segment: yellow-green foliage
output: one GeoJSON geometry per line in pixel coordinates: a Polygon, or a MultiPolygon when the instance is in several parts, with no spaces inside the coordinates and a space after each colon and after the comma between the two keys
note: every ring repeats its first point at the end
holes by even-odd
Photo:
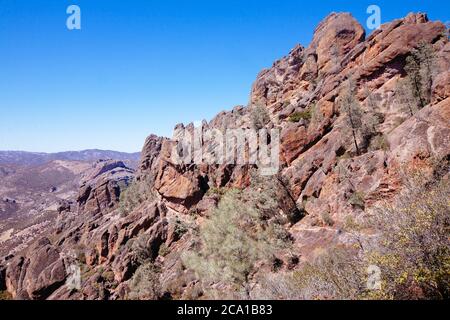
{"type": "Polygon", "coordinates": [[[429,298],[448,299],[450,295],[450,242],[449,238],[450,230],[450,185],[447,177],[437,182],[413,182],[399,199],[396,205],[388,205],[376,211],[373,220],[382,234],[379,248],[371,252],[369,256],[370,263],[378,266],[382,269],[383,283],[382,291],[376,293],[375,297],[398,299],[429,298]]]}
{"type": "Polygon", "coordinates": [[[266,239],[257,233],[263,231],[258,219],[258,212],[253,208],[245,204],[239,199],[240,195],[238,190],[231,190],[223,198],[218,207],[212,214],[210,219],[204,223],[200,230],[202,247],[200,253],[198,254],[192,252],[184,257],[186,265],[197,272],[201,278],[217,281],[223,281],[239,285],[245,283],[248,279],[253,269],[253,266],[256,261],[266,256],[268,249],[266,239]]]}
{"type": "Polygon", "coordinates": [[[10,293],[5,290],[6,291],[0,291],[0,300],[12,300],[12,297],[10,293]]]}
{"type": "Polygon", "coordinates": [[[311,120],[313,114],[312,113],[311,109],[307,109],[309,110],[299,112],[295,112],[289,116],[288,121],[296,123],[302,121],[300,120],[304,120],[308,121],[311,120]]]}
{"type": "MultiPolygon", "coordinates": [[[[396,199],[381,206],[373,212],[370,218],[361,223],[351,217],[347,218],[343,231],[357,240],[353,246],[332,248],[318,255],[316,259],[304,264],[295,272],[279,275],[266,275],[261,282],[263,289],[263,298],[278,299],[448,299],[450,295],[450,183],[448,178],[440,178],[435,175],[433,178],[409,177],[405,184],[403,193],[396,199]],[[367,287],[369,265],[380,268],[380,289],[373,290],[367,287]],[[359,237],[365,228],[372,230],[369,244],[359,237]]],[[[448,163],[444,166],[448,172],[448,163]]]]}

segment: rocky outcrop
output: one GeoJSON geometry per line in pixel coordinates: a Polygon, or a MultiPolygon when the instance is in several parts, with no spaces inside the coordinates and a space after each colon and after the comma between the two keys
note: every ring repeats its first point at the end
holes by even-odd
{"type": "Polygon", "coordinates": [[[45,299],[55,290],[64,284],[66,277],[66,271],[63,259],[56,247],[52,245],[47,238],[43,238],[36,243],[27,256],[21,256],[17,257],[10,262],[6,274],[6,287],[15,299],[45,299]]]}
{"type": "Polygon", "coordinates": [[[94,215],[107,210],[113,209],[119,201],[120,193],[121,189],[127,186],[134,176],[134,171],[126,166],[122,161],[108,160],[99,160],[94,165],[91,171],[85,175],[81,183],[81,186],[77,200],[80,212],[87,212],[94,215]]]}
{"type": "MultiPolygon", "coordinates": [[[[142,263],[141,254],[159,268],[160,294],[152,297],[171,299],[199,298],[203,294],[195,275],[183,266],[180,255],[195,244],[195,230],[217,205],[220,197],[213,192],[228,188],[247,188],[251,179],[250,172],[254,165],[218,164],[183,164],[173,160],[185,132],[256,127],[253,112],[256,105],[266,111],[268,116],[262,125],[280,130],[280,170],[276,187],[281,199],[280,212],[290,217],[289,231],[293,238],[295,255],[304,261],[313,257],[321,248],[335,244],[351,242],[350,236],[342,230],[347,218],[360,219],[367,209],[398,194],[402,188],[399,172],[401,167],[429,168],[430,161],[450,157],[450,92],[449,84],[450,48],[443,23],[429,21],[425,14],[411,14],[404,18],[385,24],[366,38],[363,27],[350,15],[333,13],[318,26],[309,47],[297,46],[286,56],[258,75],[251,92],[251,104],[247,107],[239,106],[228,112],[222,112],[209,122],[205,121],[199,126],[178,124],[171,139],[149,136],[145,142],[136,179],[156,196],[138,203],[126,216],[116,211],[120,193],[133,177],[133,171],[120,162],[108,161],[99,162],[85,178],[80,189],[77,213],[66,207],[61,209],[55,241],[42,240],[26,255],[18,256],[8,263],[5,274],[5,285],[15,298],[36,299],[127,299],[131,279],[142,263]],[[405,58],[422,43],[430,44],[436,53],[436,70],[433,79],[431,103],[412,115],[404,112],[397,102],[397,84],[405,78],[405,58]],[[380,120],[376,125],[376,135],[357,139],[361,146],[357,153],[354,142],[345,125],[344,113],[341,109],[342,94],[350,77],[355,84],[355,96],[364,113],[375,112],[380,120]],[[81,287],[74,292],[65,287],[67,255],[76,257],[83,267],[81,287]]],[[[208,142],[204,149],[213,150],[216,144],[208,142]]],[[[298,262],[288,268],[295,268],[298,262]]]]}

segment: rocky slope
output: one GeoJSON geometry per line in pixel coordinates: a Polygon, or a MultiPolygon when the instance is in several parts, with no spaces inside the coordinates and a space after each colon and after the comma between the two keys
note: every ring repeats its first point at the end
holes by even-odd
{"type": "MultiPolygon", "coordinates": [[[[114,179],[126,180],[134,176],[134,170],[127,167],[120,161],[97,161],[92,163],[88,162],[55,160],[44,164],[31,166],[5,165],[0,165],[0,255],[14,254],[25,248],[34,240],[52,228],[59,211],[69,210],[76,207],[78,192],[81,183],[83,184],[85,200],[77,200],[93,210],[99,201],[93,202],[89,197],[89,187],[102,177],[108,177],[108,184],[104,184],[104,189],[110,186],[114,202],[118,200],[114,196],[114,189],[111,185],[114,179]],[[92,171],[99,170],[98,166],[104,170],[94,178],[92,171]]],[[[101,197],[100,191],[95,197],[101,197]]]]}
{"type": "MultiPolygon", "coordinates": [[[[342,228],[348,217],[359,219],[367,209],[397,194],[401,189],[400,168],[411,167],[427,169],[431,159],[448,159],[450,152],[450,46],[445,26],[439,22],[428,21],[426,14],[411,14],[404,18],[385,24],[367,38],[361,25],[350,15],[332,13],[317,27],[313,40],[307,48],[296,46],[290,53],[259,74],[252,89],[250,107],[239,106],[228,112],[222,112],[209,122],[203,122],[202,129],[252,128],[255,124],[252,114],[253,106],[257,105],[265,110],[269,117],[263,125],[281,130],[281,149],[280,188],[288,191],[280,209],[286,214],[296,213],[297,219],[288,227],[294,242],[294,251],[301,261],[306,261],[322,248],[349,241],[350,236],[342,228]],[[406,58],[422,43],[430,44],[437,55],[430,103],[412,115],[399,106],[398,85],[405,77],[406,58]],[[346,127],[342,100],[350,79],[355,83],[355,96],[365,113],[375,111],[381,120],[376,124],[377,134],[366,141],[359,136],[360,150],[356,150],[354,142],[346,127]],[[382,137],[382,144],[374,145],[374,137],[382,137]],[[296,115],[315,114],[294,121],[296,115]]],[[[0,270],[0,287],[4,286],[16,299],[127,299],[131,279],[141,263],[136,247],[148,248],[148,259],[158,265],[161,294],[148,297],[155,299],[199,298],[203,293],[194,273],[186,269],[180,258],[181,253],[192,247],[196,235],[189,229],[181,233],[178,225],[197,226],[219,201],[209,190],[234,187],[245,188],[249,185],[251,165],[181,165],[173,162],[172,153],[183,129],[193,130],[193,125],[177,125],[173,139],[149,136],[144,145],[136,179],[145,183],[149,196],[125,216],[117,210],[120,193],[129,181],[127,169],[120,165],[106,166],[91,174],[80,189],[77,208],[60,212],[54,233],[4,262],[0,270]],[[73,264],[81,266],[81,285],[75,290],[66,284],[73,264]]],[[[299,268],[280,256],[282,268],[299,268]]]]}

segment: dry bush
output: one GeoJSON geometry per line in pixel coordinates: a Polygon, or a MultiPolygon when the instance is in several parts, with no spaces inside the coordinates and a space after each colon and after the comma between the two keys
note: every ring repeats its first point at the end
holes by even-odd
{"type": "Polygon", "coordinates": [[[352,248],[336,247],[330,249],[325,253],[319,256],[311,263],[307,263],[301,270],[294,273],[293,276],[294,282],[301,292],[301,299],[360,299],[366,288],[366,270],[363,259],[359,258],[357,250],[352,248]]]}
{"type": "Polygon", "coordinates": [[[404,190],[395,204],[386,204],[376,210],[372,221],[381,235],[378,248],[368,254],[371,264],[377,265],[381,268],[383,281],[382,290],[373,294],[374,298],[399,299],[445,299],[449,299],[450,267],[450,187],[448,177],[437,180],[425,180],[421,174],[408,179],[404,190]]]}
{"type": "Polygon", "coordinates": [[[12,295],[8,292],[6,290],[4,291],[0,291],[0,300],[12,300],[12,295]]]}
{"type": "Polygon", "coordinates": [[[388,151],[390,147],[389,143],[385,135],[381,134],[376,136],[370,141],[369,151],[374,151],[379,150],[388,151]]]}
{"type": "Polygon", "coordinates": [[[260,282],[261,289],[256,298],[265,299],[294,300],[316,300],[347,299],[360,299],[363,295],[365,291],[365,272],[363,260],[359,258],[355,249],[340,247],[334,247],[319,256],[311,262],[304,264],[299,270],[290,273],[274,274],[265,275],[260,282]]]}
{"type": "Polygon", "coordinates": [[[273,273],[263,274],[258,280],[259,286],[252,293],[252,298],[256,300],[302,300],[302,293],[298,286],[294,282],[294,278],[292,273],[286,273],[273,273]]]}
{"type": "Polygon", "coordinates": [[[130,281],[129,286],[130,290],[128,294],[127,298],[131,300],[154,300],[158,299],[161,295],[161,285],[159,279],[160,270],[155,266],[149,262],[140,266],[135,273],[130,281]]]}
{"type": "Polygon", "coordinates": [[[433,175],[425,177],[424,173],[416,174],[409,173],[404,182],[404,189],[394,201],[381,205],[371,212],[370,217],[361,223],[356,223],[353,218],[349,217],[343,232],[356,236],[355,245],[351,247],[337,247],[328,250],[312,261],[302,265],[299,270],[292,273],[266,275],[260,282],[261,289],[257,298],[270,299],[448,299],[450,279],[450,188],[448,160],[435,165],[433,175]],[[380,269],[380,289],[370,291],[367,287],[369,265],[380,269]],[[372,229],[371,242],[361,231],[372,229]]]}
{"type": "Polygon", "coordinates": [[[252,124],[254,129],[259,130],[265,128],[266,126],[270,121],[270,117],[266,107],[261,104],[257,104],[250,107],[250,116],[252,124]]]}

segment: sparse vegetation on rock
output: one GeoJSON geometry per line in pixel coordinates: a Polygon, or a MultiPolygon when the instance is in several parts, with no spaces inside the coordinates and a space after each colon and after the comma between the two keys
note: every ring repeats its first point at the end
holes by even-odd
{"type": "MultiPolygon", "coordinates": [[[[248,108],[239,106],[202,123],[203,130],[275,128],[280,130],[279,173],[269,177],[257,174],[257,165],[228,163],[177,163],[172,156],[183,130],[191,131],[195,125],[177,125],[173,139],[151,136],[146,139],[137,173],[119,161],[100,161],[84,176],[76,202],[57,213],[57,225],[48,227],[49,236],[1,261],[0,290],[4,285],[14,299],[173,299],[233,298],[318,299],[448,299],[448,208],[449,106],[449,43],[443,23],[429,21],[425,14],[413,14],[384,26],[367,39],[363,27],[348,14],[332,13],[318,26],[309,47],[298,46],[268,69],[261,72],[253,85],[248,108]],[[67,289],[65,265],[81,262],[82,282],[78,290],[67,289]],[[371,265],[380,268],[381,290],[368,288],[368,269],[371,265]],[[411,184],[400,173],[411,168],[419,170],[427,176],[422,182],[411,184]],[[66,254],[75,251],[75,257],[69,259],[66,254]],[[429,159],[445,159],[437,164],[429,159]]],[[[0,215],[12,215],[24,201],[0,201],[0,215]]],[[[0,226],[0,242],[20,233],[0,226]]],[[[0,168],[1,182],[9,180],[15,168],[0,168]]],[[[205,150],[215,149],[215,143],[207,140],[205,150]]],[[[52,197],[63,189],[52,181],[50,186],[58,186],[52,197]]],[[[267,138],[275,146],[275,134],[267,138]]]]}
{"type": "Polygon", "coordinates": [[[136,271],[134,275],[129,284],[130,290],[127,296],[127,299],[134,300],[154,300],[158,299],[161,295],[161,286],[159,280],[159,275],[160,271],[153,263],[147,262],[139,267],[136,271]]]}
{"type": "Polygon", "coordinates": [[[146,201],[150,201],[155,199],[155,195],[152,190],[153,186],[153,179],[148,177],[143,180],[133,180],[128,187],[123,190],[120,196],[119,207],[119,211],[122,216],[126,216],[137,207],[141,204],[146,201]]]}

